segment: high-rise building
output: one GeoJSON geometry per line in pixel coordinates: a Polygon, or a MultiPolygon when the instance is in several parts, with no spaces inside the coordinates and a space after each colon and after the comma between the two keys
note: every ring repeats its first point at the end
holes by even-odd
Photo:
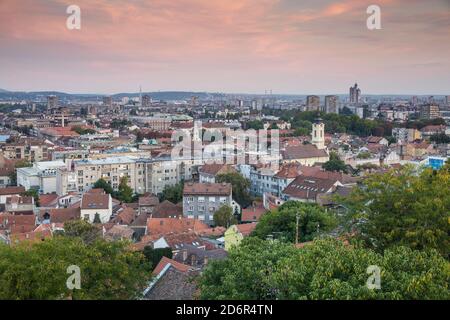
{"type": "Polygon", "coordinates": [[[309,96],[307,96],[306,104],[308,112],[309,111],[319,111],[320,109],[320,98],[319,96],[311,95],[309,96]]]}
{"type": "Polygon", "coordinates": [[[349,99],[350,103],[352,103],[356,104],[360,102],[361,92],[360,88],[358,88],[358,84],[356,82],[354,86],[350,88],[349,95],[349,99]]]}
{"type": "Polygon", "coordinates": [[[112,97],[103,97],[103,105],[111,108],[112,106],[112,97]]]}
{"type": "Polygon", "coordinates": [[[446,105],[449,106],[450,106],[450,95],[447,95],[445,99],[446,105]]]}
{"type": "Polygon", "coordinates": [[[148,95],[144,95],[142,98],[142,107],[148,107],[150,106],[152,101],[150,96],[148,95]]]}
{"type": "Polygon", "coordinates": [[[440,117],[441,116],[439,106],[434,104],[424,104],[426,105],[422,105],[420,109],[420,118],[425,119],[435,119],[440,117]]]}
{"type": "Polygon", "coordinates": [[[51,110],[57,108],[58,106],[58,97],[54,95],[52,95],[47,97],[47,110],[51,110]]]}
{"type": "Polygon", "coordinates": [[[313,124],[312,131],[312,144],[316,146],[319,150],[321,150],[325,149],[325,126],[322,120],[323,119],[317,118],[313,124]]]}
{"type": "Polygon", "coordinates": [[[338,103],[339,99],[338,96],[334,95],[329,95],[325,97],[325,112],[328,113],[338,113],[338,103]]]}

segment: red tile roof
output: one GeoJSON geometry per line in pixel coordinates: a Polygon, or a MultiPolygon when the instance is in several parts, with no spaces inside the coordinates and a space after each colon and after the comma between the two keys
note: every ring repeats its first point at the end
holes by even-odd
{"type": "Polygon", "coordinates": [[[108,209],[109,207],[109,203],[110,195],[108,194],[103,194],[96,192],[92,193],[85,193],[83,196],[81,203],[81,210],[86,209],[84,210],[91,209],[108,209]]]}
{"type": "Polygon", "coordinates": [[[258,222],[262,215],[266,213],[268,211],[261,205],[259,206],[255,206],[245,209],[242,210],[242,221],[245,222],[258,222]]]}
{"type": "Polygon", "coordinates": [[[256,227],[257,223],[252,223],[248,224],[241,224],[236,226],[239,232],[245,237],[245,236],[249,236],[253,231],[256,227]]]}
{"type": "Polygon", "coordinates": [[[187,272],[192,269],[190,266],[180,263],[174,260],[170,259],[166,257],[163,257],[153,271],[152,274],[156,276],[157,275],[169,264],[179,271],[184,273],[187,272]]]}
{"type": "Polygon", "coordinates": [[[18,187],[12,187],[0,188],[0,195],[9,195],[20,194],[26,191],[24,187],[20,186],[18,187]]]}
{"type": "Polygon", "coordinates": [[[183,218],[176,219],[168,218],[149,218],[147,221],[147,233],[152,234],[165,234],[173,232],[177,233],[188,232],[198,232],[209,228],[207,225],[200,221],[195,219],[183,218]]]}
{"type": "Polygon", "coordinates": [[[317,146],[310,144],[306,144],[308,145],[292,146],[286,147],[286,149],[282,151],[283,159],[291,160],[300,159],[314,158],[319,157],[326,157],[329,155],[324,151],[326,150],[321,150],[316,147],[317,146]]]}
{"type": "Polygon", "coordinates": [[[229,196],[232,192],[232,188],[231,184],[227,183],[186,183],[183,191],[183,195],[210,195],[229,196]]]}

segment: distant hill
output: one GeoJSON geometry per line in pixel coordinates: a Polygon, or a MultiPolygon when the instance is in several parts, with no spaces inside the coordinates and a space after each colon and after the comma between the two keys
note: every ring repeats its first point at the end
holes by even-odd
{"type": "Polygon", "coordinates": [[[10,91],[6,90],[0,88],[0,92],[5,93],[10,91]]]}

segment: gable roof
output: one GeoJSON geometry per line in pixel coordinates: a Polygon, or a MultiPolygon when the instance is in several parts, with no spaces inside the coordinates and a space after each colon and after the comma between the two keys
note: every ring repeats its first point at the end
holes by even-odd
{"type": "Polygon", "coordinates": [[[20,186],[16,187],[10,187],[0,188],[0,195],[9,195],[20,194],[26,191],[24,187],[20,186]]]}
{"type": "Polygon", "coordinates": [[[291,146],[287,147],[282,152],[283,159],[287,160],[304,159],[322,157],[328,157],[328,155],[325,150],[318,149],[315,145],[310,144],[306,144],[306,145],[295,146],[291,146]]]}
{"type": "Polygon", "coordinates": [[[109,207],[109,202],[110,196],[109,194],[93,193],[85,193],[82,198],[81,205],[81,209],[108,209],[109,207]]]}
{"type": "Polygon", "coordinates": [[[262,215],[266,213],[268,211],[261,205],[257,205],[259,206],[253,206],[242,210],[242,219],[240,219],[244,222],[254,222],[259,221],[262,215]]]}
{"type": "Polygon", "coordinates": [[[308,199],[315,200],[318,194],[326,193],[340,180],[336,179],[323,179],[315,177],[307,177],[301,176],[297,178],[283,190],[283,194],[285,194],[291,197],[299,199],[308,199]]]}
{"type": "Polygon", "coordinates": [[[183,210],[182,206],[173,204],[173,203],[167,200],[165,200],[165,201],[155,207],[151,215],[151,217],[156,218],[174,218],[183,216],[183,210]]]}
{"type": "Polygon", "coordinates": [[[232,192],[232,188],[231,184],[227,183],[188,183],[184,185],[183,195],[206,195],[217,196],[215,195],[224,196],[229,196],[232,192]]]}
{"type": "Polygon", "coordinates": [[[204,230],[209,228],[207,225],[200,221],[195,219],[183,218],[149,218],[147,221],[147,233],[152,234],[165,234],[173,232],[175,233],[188,232],[195,232],[204,230]]]}
{"type": "Polygon", "coordinates": [[[256,227],[257,223],[251,223],[247,224],[244,224],[236,225],[237,230],[245,237],[245,236],[249,236],[253,231],[256,227]]]}
{"type": "Polygon", "coordinates": [[[40,219],[42,222],[45,212],[48,212],[50,215],[50,221],[53,223],[64,223],[68,221],[75,220],[77,220],[81,218],[80,208],[61,208],[46,210],[40,210],[40,219]]]}
{"type": "Polygon", "coordinates": [[[206,164],[199,168],[199,173],[209,174],[212,175],[216,175],[220,174],[237,172],[232,166],[225,164],[206,164]]]}
{"type": "Polygon", "coordinates": [[[41,207],[52,207],[56,206],[57,202],[58,196],[57,194],[42,194],[40,195],[39,196],[39,202],[41,207]]]}
{"type": "Polygon", "coordinates": [[[139,201],[138,199],[139,206],[156,206],[159,204],[159,200],[157,196],[153,195],[149,194],[151,195],[146,195],[139,197],[139,201]]]}
{"type": "Polygon", "coordinates": [[[169,264],[175,268],[177,270],[184,273],[187,272],[192,269],[190,266],[181,263],[163,256],[162,258],[158,264],[155,268],[152,273],[153,275],[157,275],[161,273],[165,267],[169,264]]]}

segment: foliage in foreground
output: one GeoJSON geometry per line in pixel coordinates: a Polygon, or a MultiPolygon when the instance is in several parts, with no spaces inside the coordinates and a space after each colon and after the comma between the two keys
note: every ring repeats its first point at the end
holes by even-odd
{"type": "Polygon", "coordinates": [[[111,299],[133,299],[138,297],[142,292],[150,276],[150,271],[144,257],[141,253],[132,252],[127,249],[129,243],[123,242],[107,242],[100,240],[88,245],[79,238],[57,236],[50,240],[31,245],[26,243],[13,247],[0,244],[0,299],[22,300],[35,299],[39,300],[70,299],[106,300],[111,299]],[[81,275],[81,290],[69,290],[66,285],[67,279],[73,274],[67,272],[67,268],[73,265],[80,267],[81,275]]]}
{"type": "Polygon", "coordinates": [[[340,300],[351,299],[450,299],[449,283],[450,279],[450,266],[435,250],[419,251],[404,247],[399,247],[386,250],[383,255],[357,245],[349,246],[333,239],[319,240],[298,250],[291,244],[274,241],[266,241],[253,237],[244,240],[240,246],[232,249],[227,260],[212,261],[199,279],[201,298],[209,300],[238,299],[260,300],[277,299],[293,300],[298,299],[336,299],[340,300]],[[381,290],[369,290],[366,284],[368,279],[367,267],[375,265],[381,268],[381,290]]]}
{"type": "Polygon", "coordinates": [[[336,220],[333,214],[324,210],[324,209],[316,204],[305,203],[294,201],[288,201],[276,210],[267,213],[262,216],[254,231],[253,235],[265,240],[269,235],[273,235],[274,238],[281,239],[291,242],[295,242],[296,232],[296,216],[299,215],[299,242],[305,242],[313,240],[319,234],[332,230],[336,225],[336,220]]]}
{"type": "Polygon", "coordinates": [[[426,169],[419,173],[409,166],[399,170],[392,170],[384,174],[376,174],[368,177],[360,188],[356,188],[349,198],[342,202],[350,209],[354,228],[358,235],[369,246],[380,252],[387,248],[398,245],[406,246],[419,250],[431,248],[437,250],[446,258],[450,252],[450,173],[449,165],[437,171],[426,169]]]}

